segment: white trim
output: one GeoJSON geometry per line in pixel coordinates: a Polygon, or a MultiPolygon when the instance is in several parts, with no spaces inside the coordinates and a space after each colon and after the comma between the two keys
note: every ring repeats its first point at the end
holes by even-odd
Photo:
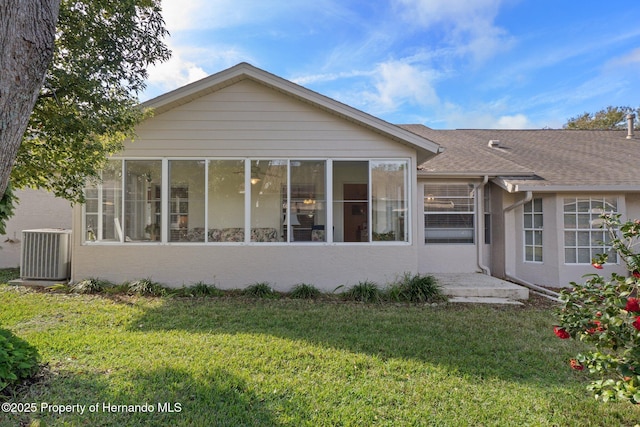
{"type": "MultiPolygon", "coordinates": [[[[161,240],[153,242],[145,241],[127,241],[123,232],[116,232],[119,241],[102,241],[90,242],[86,240],[86,236],[82,236],[82,244],[112,245],[117,244],[154,246],[155,245],[213,246],[230,245],[236,246],[241,245],[289,245],[293,242],[290,237],[291,164],[291,160],[315,160],[325,162],[325,187],[326,207],[325,242],[294,242],[298,244],[306,244],[310,246],[345,245],[388,245],[409,246],[413,244],[413,216],[411,212],[413,204],[411,186],[414,182],[411,157],[336,158],[300,157],[201,157],[123,157],[110,158],[121,162],[121,207],[120,218],[125,219],[127,162],[146,161],[161,161],[161,240]],[[170,218],[170,161],[195,161],[205,161],[205,186],[208,187],[210,161],[220,160],[243,161],[245,193],[244,198],[244,230],[250,230],[252,226],[251,202],[252,198],[251,171],[252,162],[258,160],[277,160],[286,162],[287,170],[287,236],[283,242],[251,242],[251,233],[244,233],[244,242],[211,242],[207,231],[203,242],[170,242],[169,224],[170,218]],[[342,162],[358,161],[367,163],[368,184],[367,189],[367,200],[368,242],[335,242],[333,234],[334,220],[333,166],[335,161],[342,162]],[[407,165],[407,170],[403,173],[405,203],[407,210],[405,218],[406,240],[386,241],[373,241],[372,236],[372,162],[401,162],[407,165]]],[[[204,218],[205,230],[209,230],[209,216],[208,191],[205,187],[205,209],[204,218]]],[[[86,210],[83,205],[82,214],[83,231],[86,228],[86,210]]],[[[102,222],[102,216],[98,216],[98,223],[102,222]]],[[[99,206],[102,200],[99,192],[99,206]]]]}
{"type": "Polygon", "coordinates": [[[325,244],[334,244],[334,220],[333,211],[334,203],[333,180],[333,159],[326,159],[326,187],[325,191],[327,200],[326,213],[325,240],[325,244]]]}
{"type": "Polygon", "coordinates": [[[522,227],[523,263],[532,264],[543,264],[544,262],[544,198],[540,197],[533,197],[530,201],[522,205],[522,227]],[[535,248],[540,247],[542,251],[542,260],[540,261],[535,260],[535,248]],[[542,226],[538,228],[535,227],[535,217],[537,214],[542,215],[542,226]],[[527,247],[531,247],[534,251],[533,260],[527,260],[527,247]],[[532,233],[533,242],[531,245],[527,245],[526,241],[527,231],[532,233]],[[536,231],[541,232],[541,244],[536,244],[534,236],[536,231]],[[531,227],[527,228],[525,225],[525,218],[527,215],[531,215],[531,227]],[[540,200],[541,206],[541,211],[535,211],[535,200],[540,200]],[[531,202],[532,212],[525,212],[525,206],[531,202]]]}
{"type": "MultiPolygon", "coordinates": [[[[581,212],[577,210],[578,199],[588,199],[590,206],[593,200],[603,200],[610,198],[616,200],[616,212],[613,214],[624,212],[625,208],[623,201],[624,199],[620,194],[610,195],[603,194],[601,195],[591,194],[585,195],[573,194],[566,194],[562,195],[558,195],[558,200],[560,208],[558,209],[562,219],[560,223],[562,230],[562,238],[561,243],[563,264],[566,266],[583,266],[591,264],[591,259],[587,262],[579,262],[577,250],[581,248],[588,248],[586,246],[578,244],[578,238],[577,234],[580,232],[589,232],[589,243],[588,247],[590,254],[595,249],[606,248],[606,245],[596,245],[591,239],[591,232],[595,231],[598,232],[602,229],[591,226],[588,228],[580,228],[578,225],[578,216],[581,212]],[[566,228],[565,218],[567,214],[572,214],[575,212],[569,212],[565,211],[565,200],[575,199],[576,203],[576,209],[575,214],[576,218],[576,224],[575,228],[566,228]],[[566,232],[576,232],[576,244],[572,246],[567,246],[566,241],[566,232]],[[576,262],[567,262],[566,253],[567,249],[576,249],[576,262]]],[[[620,258],[616,253],[616,261],[610,264],[620,264],[620,258]]],[[[582,214],[593,215],[593,212],[582,212],[582,214]]]]}
{"type": "MultiPolygon", "coordinates": [[[[251,175],[252,161],[256,159],[246,158],[244,160],[245,167],[244,170],[244,187],[245,191],[244,210],[245,208],[244,217],[244,244],[250,243],[250,233],[245,232],[248,230],[251,230],[251,225],[252,217],[251,212],[252,208],[252,204],[251,204],[253,187],[251,184],[251,175]]],[[[208,215],[208,207],[209,206],[205,207],[206,213],[205,215],[208,215]]]]}
{"type": "Polygon", "coordinates": [[[170,187],[169,160],[163,157],[161,165],[161,171],[162,175],[161,184],[161,226],[161,237],[160,242],[163,244],[167,244],[170,240],[169,223],[170,225],[170,211],[169,206],[171,202],[170,197],[170,187]]]}

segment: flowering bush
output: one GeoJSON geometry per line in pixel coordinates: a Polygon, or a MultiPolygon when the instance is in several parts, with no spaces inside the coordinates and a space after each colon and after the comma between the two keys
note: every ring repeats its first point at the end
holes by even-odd
{"type": "MultiPolygon", "coordinates": [[[[590,274],[584,284],[571,283],[572,287],[561,292],[562,308],[559,314],[559,325],[554,327],[554,333],[561,339],[571,338],[580,340],[594,347],[594,350],[586,354],[579,354],[569,362],[570,367],[576,370],[588,372],[597,378],[587,387],[594,393],[595,397],[604,401],[622,400],[640,404],[640,297],[638,293],[640,286],[640,255],[634,252],[634,246],[639,243],[640,233],[640,220],[620,223],[620,215],[605,215],[601,216],[609,238],[607,244],[612,246],[611,255],[616,252],[629,271],[628,277],[613,273],[608,280],[598,274],[590,274]]],[[[593,266],[599,270],[607,262],[609,254],[601,254],[593,260],[593,266]]]]}

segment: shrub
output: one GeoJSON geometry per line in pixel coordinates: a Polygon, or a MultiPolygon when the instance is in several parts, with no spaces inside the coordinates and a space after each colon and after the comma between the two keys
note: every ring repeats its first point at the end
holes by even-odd
{"type": "Polygon", "coordinates": [[[37,371],[39,356],[37,350],[28,343],[12,334],[9,330],[0,329],[0,391],[4,390],[7,386],[31,377],[37,371]]]}
{"type": "Polygon", "coordinates": [[[429,275],[425,275],[405,273],[399,282],[391,285],[386,293],[387,298],[393,301],[401,301],[419,303],[432,303],[446,301],[446,296],[443,295],[441,288],[434,277],[429,275]]]}
{"type": "Polygon", "coordinates": [[[273,290],[269,283],[261,282],[262,283],[257,283],[249,286],[243,290],[242,294],[248,296],[259,298],[277,298],[278,294],[273,290]]]}
{"type": "Polygon", "coordinates": [[[148,278],[144,279],[140,279],[129,283],[127,287],[128,293],[143,296],[162,296],[166,295],[166,289],[159,284],[160,283],[155,282],[148,278]]]}
{"type": "Polygon", "coordinates": [[[198,282],[193,285],[183,289],[181,293],[183,296],[196,297],[205,297],[220,296],[224,293],[214,285],[209,285],[203,282],[198,282]]]}
{"type": "MultiPolygon", "coordinates": [[[[2,284],[7,283],[12,280],[17,279],[20,277],[20,269],[18,268],[7,268],[3,269],[0,269],[0,284],[2,284]]],[[[0,246],[0,250],[2,250],[1,248],[0,246]]]]}
{"type": "Polygon", "coordinates": [[[292,290],[289,294],[290,298],[299,299],[314,299],[320,296],[321,292],[313,285],[301,283],[294,286],[292,290]]]}
{"type": "MultiPolygon", "coordinates": [[[[554,332],[559,338],[566,339],[570,338],[582,340],[594,349],[586,354],[579,354],[568,362],[571,368],[579,371],[586,370],[594,379],[587,388],[594,393],[595,397],[604,401],[622,400],[640,403],[640,306],[638,296],[640,285],[640,256],[632,251],[633,246],[638,244],[640,233],[640,220],[620,223],[620,215],[602,215],[603,225],[607,230],[613,250],[625,263],[630,273],[628,277],[613,273],[608,280],[598,274],[590,274],[584,284],[571,283],[571,288],[561,292],[562,307],[558,314],[560,323],[554,327],[554,332]]],[[[593,259],[593,266],[598,270],[608,261],[608,254],[602,254],[593,259]]]]}
{"type": "Polygon", "coordinates": [[[343,294],[346,299],[362,302],[371,303],[376,303],[382,301],[382,294],[380,290],[377,285],[373,282],[369,281],[360,282],[352,287],[343,294]]]}
{"type": "Polygon", "coordinates": [[[108,288],[114,287],[112,283],[108,281],[95,278],[88,278],[73,284],[69,286],[70,291],[74,293],[87,294],[92,294],[105,292],[104,291],[108,288]]]}

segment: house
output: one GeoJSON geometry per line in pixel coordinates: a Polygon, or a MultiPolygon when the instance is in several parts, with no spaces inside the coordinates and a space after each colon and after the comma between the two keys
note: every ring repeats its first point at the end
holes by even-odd
{"type": "MultiPolygon", "coordinates": [[[[621,213],[623,219],[640,218],[640,171],[636,165],[640,152],[640,141],[629,131],[537,130],[433,130],[421,125],[404,127],[435,142],[446,148],[442,154],[420,165],[418,173],[418,193],[424,195],[425,237],[423,253],[437,271],[472,270],[473,253],[477,254],[475,267],[494,276],[520,282],[557,287],[567,286],[572,281],[580,282],[585,274],[596,273],[591,263],[595,255],[608,251],[604,242],[610,238],[600,226],[601,213],[621,213]],[[465,200],[463,192],[467,188],[473,188],[474,201],[465,200]],[[469,230],[464,238],[460,235],[466,227],[475,228],[475,239],[471,238],[469,230]],[[442,231],[438,226],[446,222],[452,228],[442,231]],[[466,208],[458,208],[458,200],[466,201],[466,208]],[[430,237],[436,231],[447,235],[446,239],[439,235],[430,237]],[[469,214],[467,220],[455,219],[469,214]],[[444,211],[446,220],[439,220],[444,211]],[[451,205],[442,207],[443,201],[451,205]],[[466,244],[460,244],[466,238],[466,244]]],[[[626,275],[625,267],[614,257],[606,264],[602,274],[616,273],[626,275]]]]}
{"type": "MultiPolygon", "coordinates": [[[[639,152],[635,141],[622,132],[538,131],[437,131],[421,125],[396,126],[252,66],[244,63],[143,103],[156,113],[138,126],[136,141],[126,143],[123,151],[109,159],[101,184],[86,190],[87,204],[73,208],[72,281],[96,276],[116,282],[144,277],[175,286],[202,281],[231,289],[266,280],[282,291],[298,283],[309,283],[325,290],[369,279],[384,283],[403,273],[478,272],[545,285],[562,286],[590,271],[591,256],[602,250],[602,231],[592,227],[599,212],[614,211],[632,216],[640,214],[640,174],[630,164],[639,152]]],[[[613,265],[606,268],[623,272],[622,266],[613,265]]]]}

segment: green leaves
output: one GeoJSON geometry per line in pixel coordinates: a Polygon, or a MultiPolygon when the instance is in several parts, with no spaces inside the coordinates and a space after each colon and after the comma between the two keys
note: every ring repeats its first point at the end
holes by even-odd
{"type": "Polygon", "coordinates": [[[618,107],[609,106],[593,114],[586,112],[580,115],[570,118],[563,127],[567,129],[609,130],[618,130],[626,128],[626,115],[630,113],[636,113],[637,116],[640,115],[640,108],[634,109],[628,106],[618,107]]]}
{"type": "Polygon", "coordinates": [[[13,215],[15,205],[18,203],[18,198],[14,195],[13,190],[10,184],[5,191],[4,196],[0,200],[0,235],[7,234],[5,229],[7,220],[13,215]]]}
{"type": "Polygon", "coordinates": [[[0,328],[0,392],[9,385],[30,377],[36,372],[39,357],[37,350],[30,345],[25,341],[17,337],[7,330],[0,328]]]}
{"type": "MultiPolygon", "coordinates": [[[[572,288],[561,293],[562,308],[559,312],[560,326],[566,330],[572,338],[580,340],[594,347],[593,352],[578,355],[572,367],[580,366],[588,368],[590,374],[600,378],[591,383],[589,389],[595,397],[604,401],[623,400],[640,403],[640,301],[637,297],[640,289],[639,256],[633,249],[637,244],[640,233],[640,221],[620,222],[620,215],[602,215],[603,226],[610,235],[612,247],[625,262],[630,273],[628,277],[613,273],[608,280],[597,274],[588,275],[588,280],[583,284],[572,283],[572,288]]],[[[607,262],[607,255],[603,254],[592,261],[596,268],[607,262]]]]}
{"type": "Polygon", "coordinates": [[[108,155],[120,151],[125,140],[134,138],[133,127],[149,114],[138,107],[137,94],[144,89],[148,66],[169,59],[170,52],[162,40],[167,35],[158,0],[110,0],[80,1],[63,0],[60,9],[54,57],[33,112],[12,172],[12,182],[16,188],[30,187],[46,189],[61,197],[78,202],[83,202],[83,187],[87,178],[96,178],[108,155]]]}

